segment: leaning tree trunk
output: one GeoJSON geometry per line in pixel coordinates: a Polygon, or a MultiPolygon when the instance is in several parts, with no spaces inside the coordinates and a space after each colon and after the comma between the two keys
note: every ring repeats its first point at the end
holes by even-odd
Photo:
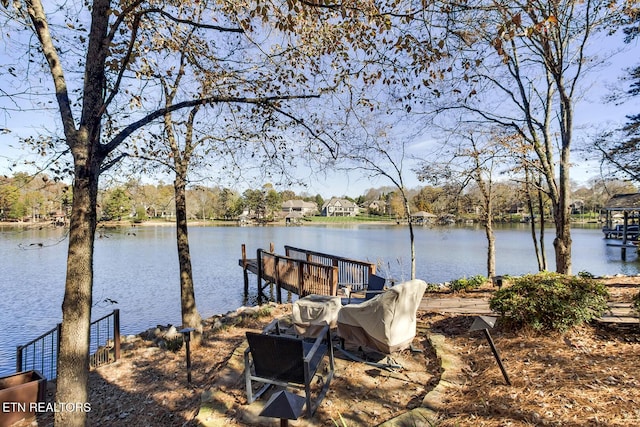
{"type": "Polygon", "coordinates": [[[546,271],[548,267],[545,245],[545,229],[546,223],[544,206],[543,193],[539,186],[537,191],[538,197],[538,208],[540,215],[540,236],[539,240],[540,244],[540,260],[541,262],[540,267],[540,271],[546,271]]]}
{"type": "Polygon", "coordinates": [[[536,231],[535,211],[534,206],[529,187],[529,182],[526,185],[526,190],[527,206],[530,213],[530,231],[533,243],[537,261],[539,271],[543,271],[543,261],[538,243],[536,231]]]}
{"type": "MultiPolygon", "coordinates": [[[[96,209],[99,169],[99,165],[93,164],[84,155],[76,156],[75,176],[73,183],[73,199],[70,223],[66,281],[62,310],[62,322],[59,353],[57,364],[57,385],[56,402],[74,402],[83,403],[88,401],[89,345],[92,299],[93,265],[93,249],[97,218],[96,209]]],[[[81,411],[61,411],[55,413],[55,426],[86,426],[86,414],[81,411]]]]}
{"type": "Polygon", "coordinates": [[[202,319],[196,308],[196,304],[189,242],[188,237],[188,231],[186,201],[186,179],[177,171],[174,183],[176,212],[177,244],[180,273],[181,305],[182,324],[183,328],[187,327],[196,329],[193,339],[195,346],[199,344],[201,339],[202,325],[202,319]]]}

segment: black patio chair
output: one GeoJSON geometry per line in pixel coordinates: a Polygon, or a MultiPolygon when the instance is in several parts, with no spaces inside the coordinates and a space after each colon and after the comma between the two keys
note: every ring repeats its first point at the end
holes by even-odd
{"type": "Polygon", "coordinates": [[[327,325],[313,342],[292,336],[250,332],[246,332],[247,341],[249,345],[244,354],[246,390],[248,404],[252,403],[272,385],[304,388],[305,392],[307,416],[311,418],[319,406],[327,391],[334,373],[334,359],[329,326],[327,325]],[[313,405],[311,398],[311,382],[320,366],[322,361],[327,353],[329,357],[329,370],[322,386],[313,405]],[[254,381],[266,384],[254,393],[252,387],[254,381]]]}
{"type": "Polygon", "coordinates": [[[342,298],[341,302],[342,305],[353,304],[358,304],[369,300],[385,291],[384,287],[386,282],[386,279],[380,276],[373,274],[369,276],[367,287],[365,290],[365,294],[364,298],[359,298],[353,297],[350,289],[345,289],[345,293],[347,294],[347,298],[342,298]]]}

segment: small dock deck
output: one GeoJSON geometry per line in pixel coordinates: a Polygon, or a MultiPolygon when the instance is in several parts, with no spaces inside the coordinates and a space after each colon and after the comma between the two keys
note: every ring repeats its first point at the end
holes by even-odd
{"type": "Polygon", "coordinates": [[[337,295],[339,287],[350,286],[353,291],[363,290],[367,285],[369,276],[376,273],[376,264],[289,246],[285,246],[285,255],[277,255],[272,242],[268,251],[259,248],[256,252],[256,258],[247,258],[246,245],[242,244],[242,257],[239,261],[239,266],[243,268],[245,296],[248,292],[249,284],[249,272],[257,276],[259,298],[264,296],[264,290],[266,286],[273,285],[277,287],[277,300],[281,303],[281,293],[283,289],[301,296],[312,294],[327,295],[333,296],[337,295]]]}

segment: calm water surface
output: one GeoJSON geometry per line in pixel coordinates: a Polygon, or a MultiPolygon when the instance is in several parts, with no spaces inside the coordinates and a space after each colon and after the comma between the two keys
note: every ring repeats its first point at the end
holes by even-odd
{"type": "MultiPolygon", "coordinates": [[[[254,257],[257,248],[268,249],[269,242],[274,242],[277,253],[284,253],[284,244],[378,263],[381,275],[401,280],[410,276],[408,229],[402,226],[347,225],[341,226],[267,227],[192,227],[189,231],[198,309],[203,317],[224,313],[252,301],[244,301],[242,271],[238,265],[242,243],[246,244],[249,257],[254,257]]],[[[146,226],[109,230],[96,240],[95,249],[94,320],[118,307],[121,312],[121,326],[123,334],[135,334],[158,324],[180,324],[179,279],[174,226],[146,226]],[[107,299],[114,300],[117,304],[106,303],[107,299]]],[[[61,305],[64,289],[67,242],[63,230],[38,230],[0,229],[0,362],[0,375],[13,372],[15,363],[15,348],[54,327],[61,319],[61,305]]],[[[417,277],[430,282],[444,282],[464,276],[486,273],[486,243],[483,230],[475,227],[447,227],[443,228],[417,228],[416,233],[417,277]]],[[[631,275],[639,274],[640,266],[634,253],[624,262],[620,261],[620,249],[608,247],[599,229],[573,229],[573,272],[588,271],[597,275],[621,273],[631,275]]],[[[497,274],[520,274],[537,271],[537,266],[529,232],[525,225],[497,229],[497,274]]],[[[550,269],[554,269],[552,249],[553,236],[549,234],[547,240],[550,269]]],[[[251,294],[255,296],[255,276],[251,276],[251,294]]]]}

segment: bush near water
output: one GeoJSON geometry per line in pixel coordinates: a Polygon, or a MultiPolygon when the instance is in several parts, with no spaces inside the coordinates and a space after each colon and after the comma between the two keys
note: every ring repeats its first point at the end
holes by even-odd
{"type": "Polygon", "coordinates": [[[576,276],[572,276],[549,272],[543,272],[510,279],[513,285],[497,291],[490,301],[490,308],[504,317],[510,325],[516,328],[529,326],[536,330],[549,330],[565,332],[573,327],[600,317],[607,308],[608,292],[604,284],[596,280],[588,273],[581,273],[576,276]]]}
{"type": "Polygon", "coordinates": [[[469,278],[465,277],[451,281],[449,285],[450,289],[454,292],[466,291],[470,291],[478,288],[487,281],[486,277],[482,275],[476,275],[469,278]]]}

